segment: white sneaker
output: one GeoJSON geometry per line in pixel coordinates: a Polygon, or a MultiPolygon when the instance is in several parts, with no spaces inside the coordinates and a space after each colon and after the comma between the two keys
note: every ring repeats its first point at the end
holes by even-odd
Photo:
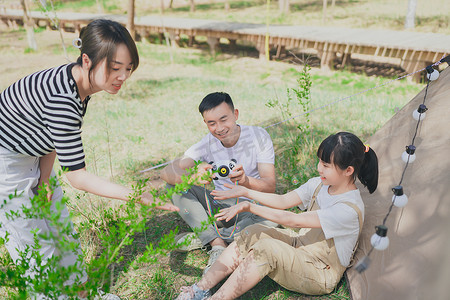
{"type": "Polygon", "coordinates": [[[203,272],[203,275],[207,274],[206,273],[214,263],[219,257],[225,249],[225,247],[217,245],[218,246],[213,246],[212,249],[207,253],[210,255],[207,266],[205,268],[203,272]]]}
{"type": "Polygon", "coordinates": [[[201,241],[194,232],[191,232],[187,233],[183,233],[176,236],[175,239],[176,243],[178,247],[175,251],[184,252],[186,252],[194,250],[203,248],[203,245],[201,241]]]}
{"type": "Polygon", "coordinates": [[[181,292],[175,300],[204,300],[210,297],[211,295],[210,290],[202,290],[195,284],[191,286],[185,286],[181,288],[181,292]]]}

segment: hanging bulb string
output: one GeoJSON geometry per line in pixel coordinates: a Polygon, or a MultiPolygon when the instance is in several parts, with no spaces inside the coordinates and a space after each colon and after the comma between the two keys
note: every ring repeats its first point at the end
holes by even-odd
{"type": "MultiPolygon", "coordinates": [[[[399,182],[398,185],[401,186],[402,182],[403,182],[406,171],[409,165],[410,155],[408,155],[407,161],[402,172],[402,174],[399,182]]],[[[385,225],[388,218],[391,213],[392,210],[397,196],[395,196],[384,219],[382,224],[385,225]]],[[[419,118],[417,121],[414,134],[412,140],[411,145],[415,146],[414,145],[415,139],[417,135],[420,122],[420,116],[419,114],[419,118]]],[[[425,104],[426,99],[429,85],[430,85],[431,80],[427,78],[427,84],[425,90],[424,100],[423,100],[422,104],[425,104]]]]}
{"type": "MultiPolygon", "coordinates": [[[[411,145],[414,145],[415,139],[417,135],[418,129],[422,114],[419,114],[419,118],[418,118],[415,130],[414,136],[413,136],[411,145]]],[[[425,105],[425,102],[427,97],[428,89],[431,81],[432,80],[428,79],[427,84],[425,89],[424,98],[422,104],[425,105]]]]}
{"type": "MultiPolygon", "coordinates": [[[[228,237],[222,236],[217,225],[215,221],[214,220],[213,224],[215,231],[219,237],[223,239],[223,240],[231,238],[234,236],[237,227],[237,223],[239,214],[236,214],[235,219],[234,226],[233,224],[233,229],[228,237]]],[[[205,199],[210,216],[214,216],[212,208],[208,197],[206,193],[206,185],[204,185],[205,197],[205,199]]],[[[236,201],[235,205],[237,205],[239,203],[239,199],[240,198],[236,197],[236,201]]],[[[235,185],[238,185],[238,181],[236,181],[235,185]]]]}
{"type": "MultiPolygon", "coordinates": [[[[355,265],[355,269],[360,273],[366,270],[370,263],[370,256],[373,251],[377,245],[372,244],[372,245],[366,256],[364,257],[355,265]]],[[[398,195],[403,195],[403,191],[401,191],[401,194],[395,193],[393,188],[394,196],[390,205],[388,211],[383,220],[383,225],[384,227],[391,213],[396,200],[398,195]]],[[[414,146],[415,140],[417,136],[422,113],[420,113],[418,117],[411,143],[407,148],[410,150],[410,146],[414,146]]],[[[398,186],[401,186],[403,182],[406,171],[410,163],[410,159],[411,155],[415,155],[408,152],[408,156],[404,167],[402,173],[398,186]]],[[[427,84],[425,89],[424,98],[421,104],[425,105],[431,80],[431,76],[427,76],[427,84]]],[[[443,57],[439,62],[432,65],[430,67],[437,65],[445,61],[443,57]]],[[[445,59],[449,58],[450,56],[447,56],[445,59]]],[[[433,68],[433,72],[435,71],[433,68]]]]}

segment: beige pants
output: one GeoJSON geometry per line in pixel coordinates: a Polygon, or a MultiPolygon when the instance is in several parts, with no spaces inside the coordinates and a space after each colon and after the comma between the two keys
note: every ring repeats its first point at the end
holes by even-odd
{"type": "MultiPolygon", "coordinates": [[[[255,260],[259,267],[261,279],[267,275],[286,289],[305,294],[314,295],[326,294],[332,292],[340,280],[346,268],[340,265],[337,255],[334,249],[330,249],[331,262],[320,259],[309,247],[305,247],[299,234],[289,229],[269,228],[258,224],[247,227],[235,239],[241,254],[244,258],[252,251],[255,260]]],[[[319,240],[318,247],[324,248],[323,243],[319,240]]]]}

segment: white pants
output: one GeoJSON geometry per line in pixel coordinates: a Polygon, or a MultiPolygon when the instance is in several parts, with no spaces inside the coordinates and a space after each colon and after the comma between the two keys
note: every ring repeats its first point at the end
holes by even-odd
{"type": "MultiPolygon", "coordinates": [[[[39,158],[19,154],[0,147],[0,204],[4,204],[0,211],[0,236],[5,237],[7,231],[9,233],[8,240],[5,245],[14,263],[20,258],[19,253],[24,251],[27,246],[34,246],[34,234],[30,232],[37,229],[39,233],[45,234],[50,232],[56,234],[56,229],[51,226],[48,220],[44,219],[28,219],[20,217],[9,220],[6,216],[9,211],[21,211],[22,206],[31,207],[31,203],[30,199],[34,196],[40,175],[39,164],[39,158]],[[16,193],[20,196],[9,199],[9,195],[16,193]]],[[[72,252],[59,253],[53,241],[41,240],[40,243],[42,247],[39,251],[43,258],[44,262],[54,255],[58,255],[62,257],[60,264],[65,267],[75,264],[82,253],[80,247],[76,253],[72,252]]],[[[63,196],[62,188],[59,186],[53,190],[51,210],[56,212],[55,203],[60,202],[63,196]]],[[[68,285],[84,283],[88,279],[84,271],[83,277],[77,280],[74,276],[64,284],[68,285]]],[[[69,214],[65,205],[60,216],[60,222],[68,221],[73,228],[73,225],[69,219],[69,214]]],[[[68,238],[79,243],[79,241],[70,236],[68,238]]],[[[30,265],[37,264],[32,259],[30,265]]],[[[37,298],[42,298],[42,296],[37,296],[37,298]]]]}

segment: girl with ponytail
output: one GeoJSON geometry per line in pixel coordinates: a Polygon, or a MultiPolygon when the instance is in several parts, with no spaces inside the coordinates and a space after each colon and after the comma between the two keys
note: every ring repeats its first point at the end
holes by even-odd
{"type": "Polygon", "coordinates": [[[289,229],[271,228],[260,225],[251,225],[241,232],[216,261],[197,284],[187,287],[182,287],[182,292],[177,299],[207,299],[235,299],[253,287],[267,275],[287,289],[304,294],[317,295],[331,293],[339,282],[346,268],[350,266],[363,223],[364,205],[355,182],[357,177],[371,194],[376,190],[378,182],[378,162],[376,154],[369,146],[365,146],[356,135],[346,132],[340,132],[326,138],[319,146],[317,153],[319,159],[318,170],[320,177],[313,178],[295,190],[283,195],[270,194],[251,190],[242,186],[225,185],[231,190],[210,192],[218,200],[240,197],[252,198],[257,203],[243,202],[222,210],[214,216],[219,220],[229,220],[239,213],[250,212],[288,227],[300,228],[298,234],[289,229]],[[211,296],[209,290],[228,276],[230,276],[217,292],[211,296]],[[295,206],[307,211],[299,214],[284,210],[295,206]]]}

